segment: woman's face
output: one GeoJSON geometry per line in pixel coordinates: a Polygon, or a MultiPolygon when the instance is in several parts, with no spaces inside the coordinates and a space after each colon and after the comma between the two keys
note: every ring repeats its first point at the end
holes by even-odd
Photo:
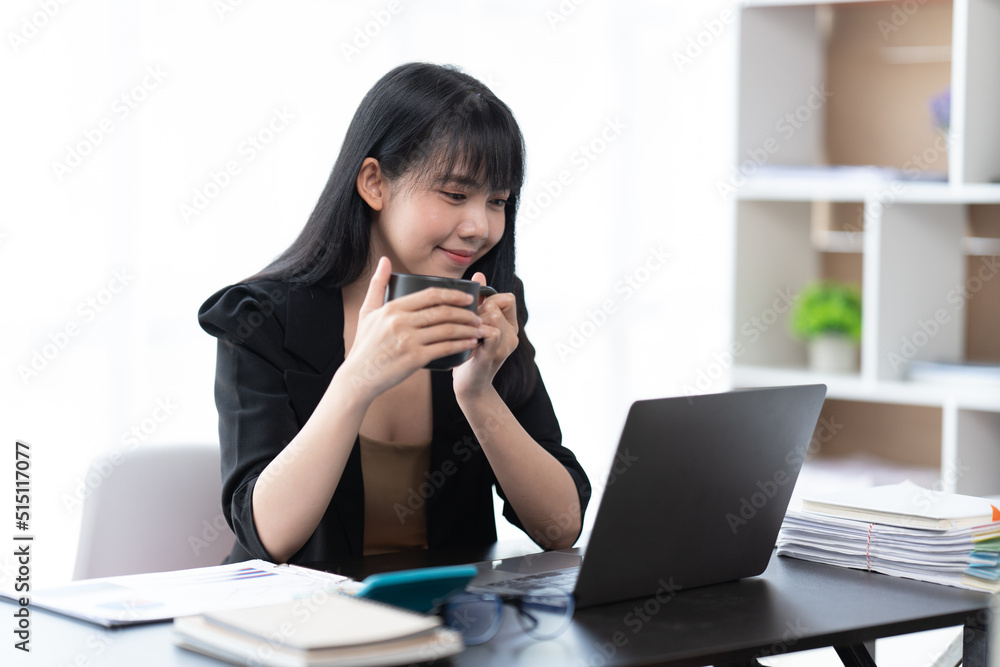
{"type": "Polygon", "coordinates": [[[442,185],[407,176],[391,183],[383,180],[382,208],[372,212],[372,243],[375,253],[388,256],[392,262],[394,272],[461,278],[470,266],[496,245],[504,232],[506,199],[510,196],[508,191],[486,192],[476,186],[473,179],[455,176],[442,185]]]}

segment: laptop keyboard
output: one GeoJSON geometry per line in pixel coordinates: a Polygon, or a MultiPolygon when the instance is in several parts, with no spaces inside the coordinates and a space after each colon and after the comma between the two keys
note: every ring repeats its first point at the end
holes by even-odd
{"type": "Polygon", "coordinates": [[[573,592],[579,573],[579,567],[569,569],[542,573],[509,579],[480,586],[477,588],[507,591],[524,592],[547,588],[556,588],[569,593],[573,592]]]}

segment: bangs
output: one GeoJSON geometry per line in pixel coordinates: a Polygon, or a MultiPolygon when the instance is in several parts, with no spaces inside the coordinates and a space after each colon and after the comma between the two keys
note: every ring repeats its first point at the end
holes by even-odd
{"type": "Polygon", "coordinates": [[[438,186],[451,182],[460,182],[480,191],[493,192],[510,191],[512,197],[518,194],[523,184],[524,168],[524,151],[523,138],[509,110],[497,107],[477,93],[433,125],[424,140],[419,142],[417,150],[410,152],[409,166],[418,179],[438,186]]]}

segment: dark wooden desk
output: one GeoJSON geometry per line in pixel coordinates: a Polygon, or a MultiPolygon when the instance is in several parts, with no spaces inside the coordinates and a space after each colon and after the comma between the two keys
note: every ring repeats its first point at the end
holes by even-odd
{"type": "MultiPolygon", "coordinates": [[[[508,617],[496,638],[480,646],[471,647],[444,664],[457,665],[519,665],[601,667],[613,665],[747,665],[756,657],[829,646],[856,647],[876,638],[958,625],[966,626],[966,667],[984,667],[990,595],[864,572],[825,566],[774,556],[762,577],[684,591],[668,597],[640,599],[578,611],[570,628],[557,639],[538,643],[523,634],[514,618],[508,617]]],[[[223,664],[174,647],[169,622],[111,631],[36,609],[33,614],[31,655],[15,651],[8,640],[0,650],[0,664],[54,666],[167,667],[206,667],[223,664]]],[[[357,577],[386,570],[482,560],[530,553],[533,547],[527,542],[500,545],[496,548],[465,553],[388,555],[326,566],[357,577]]],[[[11,602],[0,599],[0,615],[10,618],[11,602]]],[[[847,647],[841,657],[854,660],[847,647]]],[[[848,664],[864,665],[863,656],[848,664]]]]}
{"type": "MultiPolygon", "coordinates": [[[[965,667],[986,667],[986,633],[991,595],[850,569],[826,566],[774,555],[762,576],[739,581],[576,611],[571,628],[559,639],[538,643],[522,634],[515,619],[507,617],[499,635],[483,646],[471,647],[452,661],[457,665],[589,665],[753,665],[756,658],[829,646],[835,647],[847,667],[874,666],[863,645],[878,638],[959,625],[965,626],[965,667]]],[[[391,554],[332,564],[315,563],[310,565],[358,578],[388,570],[472,562],[530,554],[535,549],[528,542],[497,546],[489,550],[445,553],[391,554]]]]}

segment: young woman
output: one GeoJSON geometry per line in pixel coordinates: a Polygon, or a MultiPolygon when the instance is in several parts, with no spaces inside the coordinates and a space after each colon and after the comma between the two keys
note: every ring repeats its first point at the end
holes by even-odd
{"type": "Polygon", "coordinates": [[[256,557],[278,562],[309,562],[406,549],[487,545],[496,540],[492,486],[504,501],[503,515],[545,548],[567,548],[577,539],[590,491],[588,479],[573,454],[561,444],[561,433],[523,328],[527,318],[520,281],[514,276],[514,220],[523,177],[523,137],[508,107],[478,80],[449,68],[417,63],[394,68],[369,91],[355,114],[326,187],[298,239],[264,271],[209,298],[198,312],[202,328],[219,339],[215,395],[220,418],[224,513],[238,540],[230,561],[256,557]],[[456,290],[428,289],[382,304],[391,272],[470,278],[499,291],[480,303],[477,314],[467,309],[472,297],[456,290]],[[425,371],[428,361],[470,349],[472,358],[451,371],[425,371]]]}

